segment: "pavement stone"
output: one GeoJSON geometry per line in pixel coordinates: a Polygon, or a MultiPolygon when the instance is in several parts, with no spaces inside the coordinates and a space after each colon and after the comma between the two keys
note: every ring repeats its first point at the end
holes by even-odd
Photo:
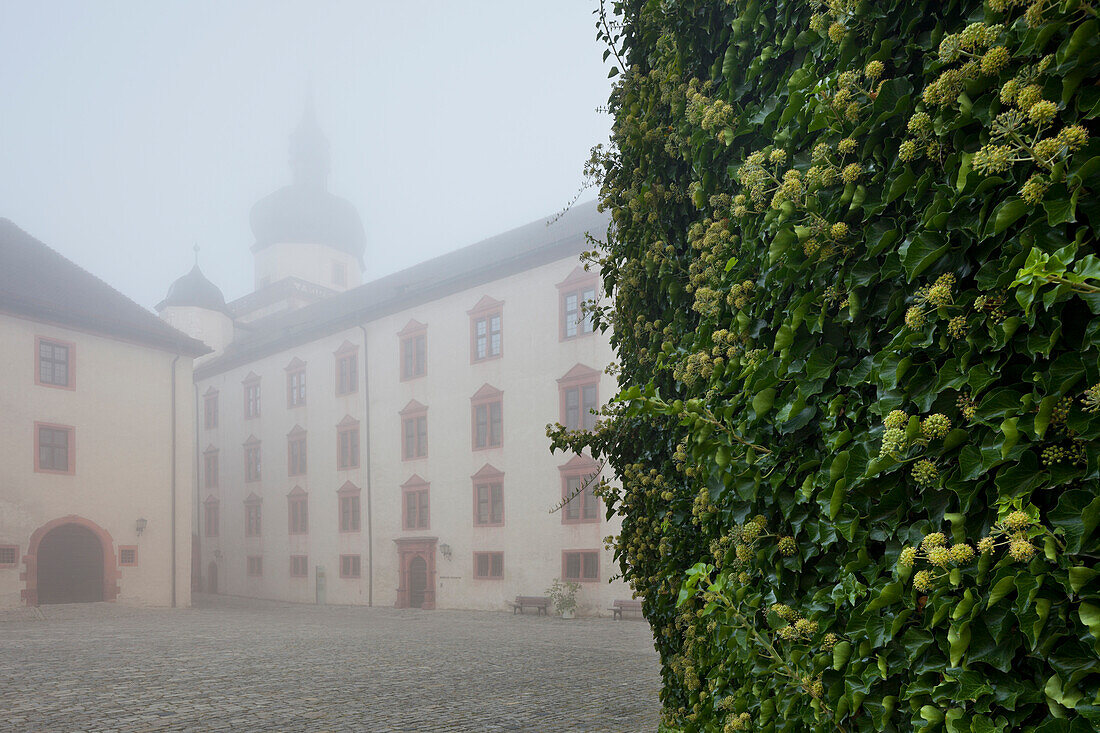
{"type": "Polygon", "coordinates": [[[489,612],[300,605],[220,596],[196,596],[192,609],[144,609],[104,603],[45,606],[31,614],[24,610],[0,612],[0,731],[292,731],[530,731],[596,733],[656,731],[660,710],[658,661],[647,624],[638,620],[574,619],[489,612]]]}

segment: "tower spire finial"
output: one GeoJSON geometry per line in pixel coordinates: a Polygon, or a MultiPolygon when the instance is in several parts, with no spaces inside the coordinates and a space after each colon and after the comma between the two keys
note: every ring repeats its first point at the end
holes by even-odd
{"type": "Polygon", "coordinates": [[[303,114],[300,122],[291,137],[290,146],[290,163],[294,183],[311,187],[326,188],[330,165],[328,140],[321,131],[317,123],[312,79],[308,78],[306,84],[303,114]]]}
{"type": "Polygon", "coordinates": [[[193,247],[194,255],[194,263],[195,267],[198,267],[198,262],[199,250],[200,248],[196,242],[193,247]]]}

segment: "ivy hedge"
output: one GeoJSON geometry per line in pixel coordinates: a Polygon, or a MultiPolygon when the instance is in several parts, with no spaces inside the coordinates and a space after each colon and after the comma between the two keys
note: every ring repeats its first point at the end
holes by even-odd
{"type": "Polygon", "coordinates": [[[686,731],[1091,731],[1100,728],[1100,270],[1097,237],[1100,226],[1100,34],[1093,0],[711,0],[619,0],[596,20],[617,79],[610,101],[614,122],[611,146],[595,151],[593,162],[613,224],[591,256],[607,290],[596,317],[612,334],[623,392],[590,435],[550,430],[558,448],[589,451],[614,465],[619,481],[600,487],[610,509],[624,518],[615,546],[623,573],[643,599],[662,661],[664,725],[686,731]]]}

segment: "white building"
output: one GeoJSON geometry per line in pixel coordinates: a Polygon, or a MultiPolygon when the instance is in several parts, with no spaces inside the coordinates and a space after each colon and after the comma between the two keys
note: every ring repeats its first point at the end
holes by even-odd
{"type": "Polygon", "coordinates": [[[192,359],[209,351],[202,343],[187,337],[12,224],[0,218],[0,440],[0,607],[88,601],[113,601],[141,605],[190,605],[193,438],[192,359]]]}
{"type": "Polygon", "coordinates": [[[592,204],[576,207],[551,225],[539,221],[360,286],[365,238],[355,207],[327,192],[328,146],[309,112],[291,140],[292,184],[259,202],[252,211],[257,291],[229,305],[197,268],[174,284],[158,310],[167,321],[216,350],[196,366],[198,574],[209,591],[282,600],[423,607],[504,609],[517,594],[541,596],[556,577],[581,582],[580,612],[605,613],[614,599],[631,597],[613,559],[602,540],[619,527],[590,492],[597,466],[589,457],[550,454],[544,426],[555,421],[582,428],[616,387],[604,370],[613,357],[607,336],[593,331],[580,306],[597,292],[597,277],[579,267],[587,231],[602,238],[608,221],[592,204]],[[579,492],[561,511],[551,512],[566,494],[579,492]]]}

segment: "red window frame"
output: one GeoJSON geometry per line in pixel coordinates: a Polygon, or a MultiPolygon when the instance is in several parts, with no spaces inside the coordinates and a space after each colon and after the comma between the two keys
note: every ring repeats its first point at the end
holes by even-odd
{"type": "Polygon", "coordinates": [[[427,407],[412,399],[399,413],[401,420],[401,455],[403,461],[419,460],[427,457],[428,453],[427,430],[427,407]]]}
{"type": "Polygon", "coordinates": [[[218,410],[218,391],[211,388],[204,396],[204,429],[214,429],[218,427],[218,421],[219,417],[218,410]]]}
{"type": "Polygon", "coordinates": [[[571,340],[590,335],[594,332],[594,322],[591,314],[582,315],[583,303],[594,299],[598,296],[599,280],[594,274],[585,271],[582,266],[577,266],[568,277],[556,286],[559,292],[559,341],[571,340]]]}
{"type": "Polygon", "coordinates": [[[247,560],[246,573],[248,577],[262,577],[263,573],[263,556],[251,555],[246,558],[247,560]]]}
{"type": "Polygon", "coordinates": [[[337,470],[351,470],[358,469],[360,465],[360,445],[359,422],[348,416],[337,426],[337,470]]]}
{"type": "Polygon", "coordinates": [[[585,456],[574,456],[569,462],[559,468],[561,479],[563,505],[561,509],[561,524],[600,523],[602,516],[602,507],[599,497],[593,493],[599,479],[599,474],[602,469],[599,463],[585,456]],[[583,487],[583,492],[573,495],[583,487]]]}
{"type": "Polygon", "coordinates": [[[501,358],[503,354],[503,302],[485,295],[471,310],[467,311],[470,318],[470,364],[501,358]]]}
{"type": "Polygon", "coordinates": [[[138,567],[138,546],[134,545],[119,545],[119,554],[118,565],[121,567],[138,567]]]}
{"type": "Polygon", "coordinates": [[[204,486],[207,488],[217,488],[219,484],[219,450],[211,445],[203,452],[203,470],[204,486]]]}
{"type": "Polygon", "coordinates": [[[397,335],[399,339],[399,367],[400,381],[408,381],[425,376],[427,372],[427,350],[426,337],[427,325],[412,319],[406,325],[397,335]]]}
{"type": "Polygon", "coordinates": [[[340,577],[347,579],[359,579],[361,576],[361,555],[357,554],[342,554],[339,556],[340,568],[340,577]]]}
{"type": "Polygon", "coordinates": [[[402,497],[402,529],[407,531],[430,529],[430,484],[415,474],[401,487],[402,497]]]}
{"type": "Polygon", "coordinates": [[[361,504],[360,497],[361,493],[360,488],[350,482],[346,482],[338,491],[338,531],[344,533],[356,533],[361,531],[361,504]]]}
{"type": "Polygon", "coordinates": [[[295,487],[288,495],[288,535],[304,535],[309,533],[308,508],[308,494],[299,487],[295,487]]]}
{"type": "Polygon", "coordinates": [[[307,455],[307,432],[298,425],[287,435],[287,442],[288,476],[297,476],[304,475],[308,472],[307,455]]]}
{"type": "Polygon", "coordinates": [[[262,460],[261,441],[250,435],[250,439],[243,444],[243,462],[245,474],[244,480],[247,484],[262,481],[262,460]]]}
{"type": "Polygon", "coordinates": [[[474,571],[473,578],[481,580],[503,580],[503,559],[504,553],[500,551],[494,551],[490,552],[473,552],[473,567],[474,571]]]}
{"type": "Polygon", "coordinates": [[[245,537],[258,537],[262,536],[262,499],[255,494],[251,494],[244,500],[245,528],[245,537]]]}
{"type": "Polygon", "coordinates": [[[505,525],[505,509],[503,489],[503,473],[489,464],[485,464],[478,472],[471,477],[472,482],[473,512],[473,524],[477,527],[496,527],[505,525]]]}
{"type": "Polygon", "coordinates": [[[243,414],[245,419],[253,419],[261,416],[261,390],[260,377],[251,372],[247,378],[242,381],[244,405],[244,410],[243,414]]]}
{"type": "Polygon", "coordinates": [[[559,391],[559,422],[569,430],[590,430],[595,427],[597,415],[591,411],[599,409],[599,385],[601,372],[582,364],[577,364],[558,380],[559,391]]]}
{"type": "Polygon", "coordinates": [[[503,447],[503,392],[485,383],[471,399],[471,444],[473,450],[485,450],[503,447]]]}
{"type": "Polygon", "coordinates": [[[20,557],[18,545],[4,544],[0,546],[0,569],[13,569],[18,567],[20,557]],[[6,558],[11,557],[10,561],[6,558]]]}
{"type": "Polygon", "coordinates": [[[290,558],[289,576],[293,578],[304,578],[308,577],[308,555],[291,555],[290,558]]]}
{"type": "Polygon", "coordinates": [[[209,538],[218,537],[220,528],[220,503],[216,497],[210,496],[204,502],[204,536],[209,538]]]}
{"type": "Polygon", "coordinates": [[[75,475],[75,427],[68,425],[40,422],[35,421],[34,426],[34,471],[38,473],[46,473],[62,475],[75,475]],[[64,468],[54,467],[62,465],[58,458],[58,452],[64,448],[64,468]],[[64,435],[64,446],[61,445],[60,435],[64,435]],[[51,457],[49,461],[42,460],[47,456],[51,457]],[[44,437],[49,439],[43,442],[44,437]]]}
{"type": "Polygon", "coordinates": [[[35,336],[35,384],[41,386],[57,389],[75,390],[75,345],[71,342],[48,337],[35,336]],[[59,363],[64,365],[64,382],[59,381],[58,368],[59,363]],[[49,365],[49,375],[48,379],[43,379],[44,362],[49,365]],[[57,358],[55,349],[64,349],[64,361],[57,358]],[[43,346],[49,346],[50,353],[48,357],[43,352],[43,346]]]}
{"type": "Polygon", "coordinates": [[[590,582],[598,582],[600,577],[599,568],[600,550],[570,550],[562,552],[562,572],[561,576],[563,580],[581,583],[590,582]],[[570,572],[573,568],[577,570],[575,574],[570,572]]]}
{"type": "Polygon", "coordinates": [[[337,396],[353,394],[358,392],[358,347],[346,341],[334,354],[335,360],[335,392],[337,396]]]}
{"type": "Polygon", "coordinates": [[[306,363],[295,357],[285,369],[287,386],[287,408],[292,409],[306,405],[306,363]]]}

